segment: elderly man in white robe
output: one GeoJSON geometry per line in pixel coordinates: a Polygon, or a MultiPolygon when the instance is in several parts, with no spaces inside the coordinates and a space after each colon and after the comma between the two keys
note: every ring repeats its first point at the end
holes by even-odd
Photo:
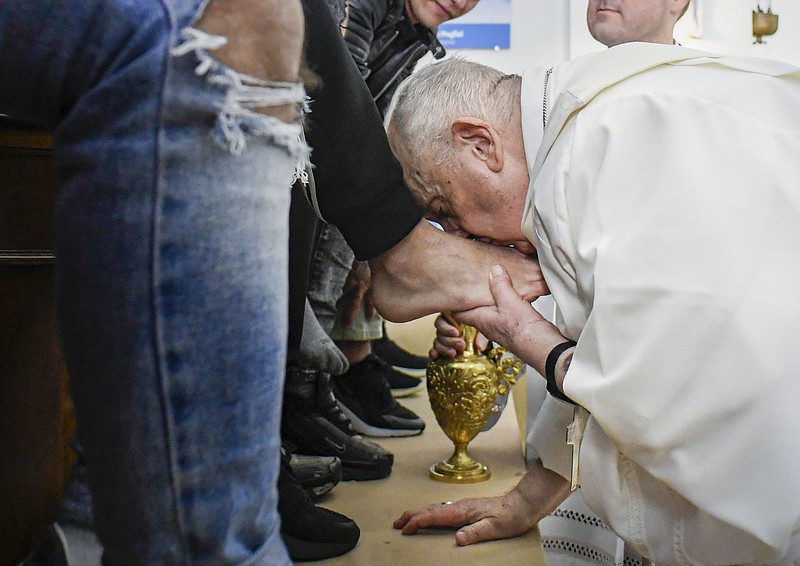
{"type": "MultiPolygon", "coordinates": [[[[634,566],[642,563],[642,558],[619,538],[588,508],[583,500],[581,490],[577,489],[549,515],[538,523],[543,546],[549,566],[565,566],[602,560],[634,566]]],[[[675,26],[689,8],[689,0],[587,0],[586,20],[588,29],[593,38],[607,47],[633,42],[659,43],[669,45],[676,44],[674,33],[675,26]]],[[[535,461],[539,456],[542,427],[549,428],[570,414],[564,406],[548,399],[545,385],[535,376],[528,381],[527,394],[527,432],[525,458],[528,463],[535,461]]],[[[552,298],[546,298],[535,305],[539,311],[553,316],[552,298]]],[[[450,334],[458,329],[450,327],[450,334]]],[[[582,412],[580,421],[586,416],[582,412]]]]}
{"type": "Polygon", "coordinates": [[[458,545],[518,535],[535,526],[570,493],[570,479],[581,484],[584,499],[597,514],[642,555],[658,563],[743,564],[797,564],[800,555],[800,410],[800,294],[800,112],[800,69],[774,61],[718,56],[674,46],[630,43],[518,78],[467,61],[449,60],[419,70],[399,89],[386,121],[392,147],[404,166],[405,178],[429,217],[453,233],[527,251],[535,247],[558,309],[557,325],[550,324],[513,291],[505,271],[496,266],[489,277],[496,305],[454,315],[511,350],[548,379],[548,391],[588,412],[576,478],[562,421],[541,429],[539,460],[509,494],[407,510],[394,524],[407,535],[432,525],[454,526],[458,545]]]}

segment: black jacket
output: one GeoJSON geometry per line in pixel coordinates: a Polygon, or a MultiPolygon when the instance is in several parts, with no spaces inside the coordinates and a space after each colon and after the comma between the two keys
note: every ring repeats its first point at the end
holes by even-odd
{"type": "Polygon", "coordinates": [[[310,90],[312,112],[307,117],[307,139],[312,148],[312,159],[318,200],[324,218],[339,228],[358,259],[369,259],[386,251],[408,234],[423,216],[403,182],[401,167],[390,150],[380,116],[337,27],[325,0],[302,0],[306,22],[306,61],[309,67],[321,80],[321,87],[310,90]]]}
{"type": "Polygon", "coordinates": [[[445,55],[445,51],[433,30],[412,23],[407,14],[404,0],[344,0],[343,12],[340,27],[351,54],[368,86],[381,114],[385,114],[394,92],[399,85],[412,71],[418,60],[429,51],[438,59],[445,55]]]}

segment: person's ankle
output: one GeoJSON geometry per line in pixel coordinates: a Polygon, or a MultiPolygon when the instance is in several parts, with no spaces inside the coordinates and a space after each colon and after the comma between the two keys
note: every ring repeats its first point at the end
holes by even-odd
{"type": "Polygon", "coordinates": [[[349,364],[356,364],[365,360],[372,352],[372,348],[371,341],[351,341],[336,341],[335,343],[348,360],[349,364]]]}

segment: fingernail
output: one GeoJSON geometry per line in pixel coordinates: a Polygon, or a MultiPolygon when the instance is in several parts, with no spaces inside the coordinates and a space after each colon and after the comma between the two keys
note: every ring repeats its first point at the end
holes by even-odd
{"type": "Polygon", "coordinates": [[[503,268],[499,265],[493,265],[491,268],[490,273],[492,279],[496,276],[504,274],[503,273],[503,268]]]}

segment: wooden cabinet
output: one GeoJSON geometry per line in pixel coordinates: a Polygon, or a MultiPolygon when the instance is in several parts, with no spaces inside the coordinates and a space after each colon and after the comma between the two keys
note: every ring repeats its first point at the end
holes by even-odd
{"type": "Polygon", "coordinates": [[[69,444],[74,428],[74,413],[67,391],[67,375],[61,352],[56,324],[53,289],[53,226],[52,211],[58,192],[58,183],[51,165],[51,137],[45,132],[0,119],[0,526],[0,566],[16,564],[26,556],[54,515],[67,473],[74,460],[69,444]]]}

